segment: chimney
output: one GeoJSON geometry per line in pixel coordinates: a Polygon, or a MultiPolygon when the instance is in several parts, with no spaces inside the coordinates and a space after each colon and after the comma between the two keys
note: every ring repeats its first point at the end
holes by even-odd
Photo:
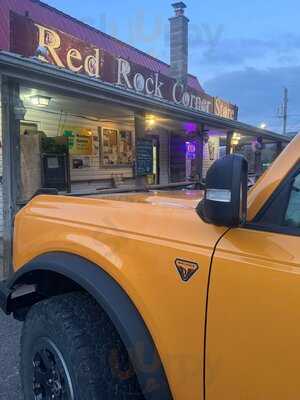
{"type": "Polygon", "coordinates": [[[179,2],[172,4],[175,12],[175,16],[169,19],[170,21],[170,59],[171,71],[172,77],[180,81],[185,85],[187,84],[188,64],[188,29],[189,19],[184,15],[186,6],[184,2],[179,2]]]}

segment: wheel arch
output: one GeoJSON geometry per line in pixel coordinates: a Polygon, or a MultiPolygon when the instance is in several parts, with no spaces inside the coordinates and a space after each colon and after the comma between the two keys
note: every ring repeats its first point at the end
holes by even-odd
{"type": "MultiPolygon", "coordinates": [[[[66,253],[55,252],[39,256],[22,267],[7,284],[8,288],[12,290],[22,284],[38,284],[45,285],[48,277],[57,275],[66,281],[66,292],[75,289],[83,289],[93,297],[107,314],[117,330],[129,354],[137,375],[138,380],[146,400],[153,400],[158,398],[162,400],[171,400],[172,396],[164,368],[154,342],[145,322],[134,304],[122,287],[108,274],[99,266],[77,255],[66,253]]],[[[18,301],[10,303],[19,308],[22,303],[18,296],[18,301]]],[[[34,304],[38,299],[33,298],[29,300],[34,304]]],[[[9,311],[16,311],[11,308],[9,311]]]]}

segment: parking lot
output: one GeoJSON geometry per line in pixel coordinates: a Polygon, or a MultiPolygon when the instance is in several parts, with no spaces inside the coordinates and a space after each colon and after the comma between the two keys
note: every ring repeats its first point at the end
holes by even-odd
{"type": "Polygon", "coordinates": [[[0,400],[21,400],[22,398],[18,369],[19,353],[19,341],[21,328],[21,324],[10,317],[7,317],[0,311],[0,400]]]}

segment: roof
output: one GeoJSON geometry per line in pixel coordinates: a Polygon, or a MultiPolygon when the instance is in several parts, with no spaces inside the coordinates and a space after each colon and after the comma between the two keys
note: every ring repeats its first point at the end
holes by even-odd
{"type": "MultiPolygon", "coordinates": [[[[1,0],[0,5],[0,15],[3,16],[0,20],[0,49],[9,51],[9,37],[10,33],[9,20],[9,12],[13,11],[22,15],[27,15],[37,22],[46,26],[52,27],[65,32],[78,38],[86,42],[94,45],[106,51],[111,55],[127,59],[132,62],[167,76],[171,76],[170,65],[111,36],[76,19],[38,0],[1,0]]],[[[189,74],[188,79],[188,85],[192,88],[198,91],[204,92],[198,80],[195,76],[189,74]]]]}

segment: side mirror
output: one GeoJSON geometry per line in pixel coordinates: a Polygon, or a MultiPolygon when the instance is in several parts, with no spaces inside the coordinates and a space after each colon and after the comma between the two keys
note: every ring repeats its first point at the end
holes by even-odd
{"type": "Polygon", "coordinates": [[[206,180],[205,194],[203,199],[197,207],[197,212],[205,222],[215,225],[233,227],[238,226],[246,222],[247,210],[248,172],[248,164],[245,158],[239,155],[230,155],[216,161],[210,168],[207,173],[206,180]]]}

